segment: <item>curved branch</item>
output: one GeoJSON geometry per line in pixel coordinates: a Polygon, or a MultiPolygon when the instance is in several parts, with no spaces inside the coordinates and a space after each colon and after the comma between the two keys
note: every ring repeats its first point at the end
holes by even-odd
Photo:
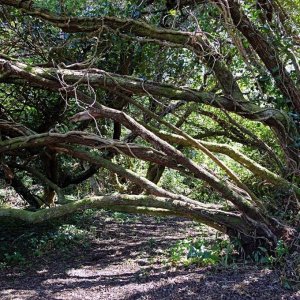
{"type": "MultiPolygon", "coordinates": [[[[19,195],[30,205],[35,208],[39,208],[41,206],[41,202],[39,198],[32,194],[30,190],[25,186],[20,178],[19,179],[15,173],[14,176],[8,184],[10,184],[19,195]]],[[[1,169],[0,172],[0,177],[5,177],[1,169]]]]}
{"type": "MultiPolygon", "coordinates": [[[[69,143],[85,145],[87,144],[91,146],[95,144],[96,149],[100,140],[106,141],[104,148],[112,147],[118,150],[118,145],[120,145],[127,148],[127,153],[136,158],[135,154],[139,153],[139,158],[153,162],[159,163],[158,157],[156,157],[159,152],[150,148],[136,146],[139,152],[137,152],[132,145],[128,145],[117,141],[113,141],[111,146],[105,139],[101,138],[97,139],[97,136],[92,134],[91,135],[80,133],[70,132],[66,134],[53,133],[37,134],[33,136],[15,138],[0,143],[0,152],[5,153],[5,149],[13,150],[22,148],[49,145],[58,152],[67,154],[105,168],[121,176],[125,177],[146,189],[149,193],[153,195],[174,198],[180,198],[184,201],[195,204],[200,205],[200,202],[192,200],[187,197],[176,195],[161,188],[145,178],[139,176],[133,172],[115,164],[110,161],[99,156],[97,157],[82,149],[78,150],[64,144],[69,143]],[[139,149],[146,150],[140,153],[139,149]],[[3,147],[4,143],[7,146],[3,147]],[[142,156],[144,152],[145,157],[142,156]]],[[[176,166],[175,160],[170,160],[166,157],[161,163],[167,166],[176,166]]],[[[39,172],[27,167],[23,167],[23,169],[27,170],[38,177],[43,176],[39,172]]],[[[57,186],[47,180],[46,183],[48,184],[56,190],[57,186]]],[[[209,206],[203,203],[204,208],[209,206]]],[[[176,169],[180,169],[178,165],[176,169]]]]}
{"type": "Polygon", "coordinates": [[[162,152],[150,147],[146,147],[131,143],[125,143],[117,140],[113,140],[100,137],[98,135],[77,131],[71,131],[65,134],[59,133],[54,133],[50,132],[41,134],[34,134],[29,136],[12,138],[4,141],[0,141],[0,153],[8,153],[11,151],[24,148],[41,147],[46,145],[69,144],[76,144],[90,147],[101,150],[105,150],[107,149],[132,157],[159,164],[164,165],[170,168],[184,172],[184,168],[180,167],[175,159],[169,157],[162,152]]]}
{"type": "MultiPolygon", "coordinates": [[[[274,185],[282,186],[288,188],[292,188],[298,197],[300,197],[300,189],[287,180],[272,172],[266,168],[256,162],[233,147],[226,144],[220,144],[212,142],[202,141],[198,141],[212,152],[220,153],[226,155],[231,158],[235,161],[239,163],[250,171],[255,175],[264,180],[274,185]]],[[[148,129],[152,131],[163,139],[173,144],[181,145],[181,146],[198,148],[198,144],[193,143],[182,136],[165,132],[164,131],[160,131],[153,127],[147,126],[148,129]]]]}
{"type": "Polygon", "coordinates": [[[86,111],[78,114],[71,118],[74,121],[80,121],[93,118],[109,118],[119,122],[129,129],[136,133],[154,146],[167,154],[177,160],[177,162],[192,173],[196,177],[206,182],[226,199],[230,201],[242,212],[248,215],[252,218],[257,218],[261,220],[262,216],[257,208],[255,207],[245,198],[236,193],[218,178],[203,167],[196,164],[191,160],[187,158],[179,151],[172,146],[161,139],[141,125],[132,118],[123,112],[122,112],[97,104],[96,108],[95,108],[89,112],[86,111]]]}
{"type": "Polygon", "coordinates": [[[204,32],[185,32],[166,29],[158,29],[143,22],[131,19],[123,19],[115,17],[101,17],[103,18],[80,17],[80,18],[55,15],[48,11],[43,9],[34,8],[32,2],[9,0],[1,0],[0,3],[18,8],[27,14],[44,20],[60,28],[66,32],[97,32],[105,27],[118,33],[127,34],[129,37],[133,35],[139,37],[146,38],[152,42],[159,44],[168,42],[168,46],[177,47],[183,47],[191,50],[213,70],[221,85],[225,93],[232,96],[235,100],[240,98],[245,101],[236,81],[231,72],[226,66],[219,55],[209,41],[204,32]]]}
{"type": "MultiPolygon", "coordinates": [[[[65,81],[75,84],[82,83],[109,88],[121,87],[128,92],[128,88],[137,93],[149,93],[162,95],[172,99],[185,98],[191,101],[199,101],[199,96],[202,101],[206,97],[207,104],[211,103],[208,98],[211,94],[189,89],[179,88],[175,88],[169,85],[164,85],[152,82],[148,83],[128,76],[121,76],[108,73],[98,69],[78,70],[59,69],[51,68],[30,68],[26,65],[21,63],[14,63],[0,58],[0,73],[4,73],[4,77],[8,75],[22,78],[31,83],[53,90],[60,90],[61,86],[60,82],[52,80],[58,76],[63,76],[65,81]]],[[[190,160],[185,157],[173,147],[169,145],[139,124],[135,120],[124,113],[104,106],[99,104],[89,97],[78,91],[74,92],[74,86],[64,88],[74,95],[84,102],[95,107],[95,116],[100,117],[109,118],[121,123],[131,130],[137,133],[153,145],[159,149],[163,149],[166,154],[174,157],[195,176],[200,179],[205,181],[243,212],[255,219],[261,219],[262,215],[244,198],[234,192],[217,178],[202,167],[195,164],[190,160]]],[[[219,97],[219,100],[231,106],[235,112],[237,105],[225,97],[219,97]]],[[[78,120],[91,119],[91,115],[85,111],[84,115],[78,115],[78,120]]],[[[242,102],[241,105],[250,105],[252,109],[250,116],[255,115],[252,104],[242,102]]]]}
{"type": "Polygon", "coordinates": [[[41,182],[45,185],[50,187],[51,188],[55,191],[57,195],[58,201],[62,203],[65,201],[65,197],[63,192],[61,188],[56,184],[50,180],[50,179],[45,176],[35,168],[24,166],[14,163],[8,163],[14,168],[16,168],[20,170],[24,170],[29,173],[35,177],[41,182]]]}
{"type": "MultiPolygon", "coordinates": [[[[162,149],[169,156],[176,161],[176,165],[180,164],[184,169],[189,170],[195,177],[207,182],[225,198],[232,202],[236,207],[244,213],[256,219],[262,218],[261,214],[248,201],[233,191],[217,178],[202,167],[197,165],[187,158],[183,156],[180,152],[170,145],[139,124],[133,119],[124,113],[107,107],[98,105],[102,109],[97,109],[93,117],[103,117],[110,118],[121,123],[160,149],[162,149]]],[[[37,147],[47,144],[49,145],[64,141],[72,142],[76,141],[77,142],[83,139],[85,135],[80,132],[75,140],[74,136],[75,132],[70,132],[66,134],[51,133],[39,134],[32,136],[14,138],[12,139],[0,142],[0,152],[5,152],[11,150],[28,147],[37,147]]],[[[91,114],[86,114],[78,113],[75,119],[79,120],[83,118],[92,118],[91,114]]],[[[153,183],[149,181],[149,183],[153,185],[153,183]]],[[[94,162],[95,160],[89,162],[94,162]]]]}
{"type": "MultiPolygon", "coordinates": [[[[226,109],[228,111],[236,113],[251,120],[262,122],[271,127],[281,130],[284,128],[296,136],[297,132],[290,123],[289,117],[282,112],[272,108],[263,108],[242,99],[237,102],[232,101],[229,97],[221,96],[208,92],[204,92],[194,89],[177,87],[173,85],[139,79],[131,76],[120,75],[108,72],[98,69],[73,70],[60,68],[49,68],[33,67],[29,65],[0,58],[0,82],[16,82],[25,80],[29,84],[56,91],[60,90],[65,91],[71,94],[74,87],[70,85],[80,82],[82,84],[87,84],[109,90],[117,90],[130,92],[135,94],[146,95],[152,94],[154,96],[165,97],[172,100],[182,100],[205,104],[213,107],[226,109]],[[58,80],[62,75],[67,84],[71,86],[62,87],[58,80]]],[[[90,105],[94,103],[94,99],[90,99],[86,97],[81,100],[90,105]]]]}
{"type": "Polygon", "coordinates": [[[55,218],[64,216],[75,212],[81,210],[89,208],[105,208],[122,211],[124,207],[135,208],[142,207],[144,211],[152,212],[155,214],[156,208],[159,212],[178,215],[190,218],[205,224],[223,232],[227,232],[228,229],[239,230],[244,233],[249,233],[250,229],[247,223],[240,215],[215,209],[204,208],[194,205],[188,205],[179,199],[169,199],[169,198],[140,195],[115,195],[113,196],[104,196],[92,197],[52,208],[40,210],[35,212],[26,211],[18,209],[0,209],[0,219],[4,217],[9,217],[19,219],[31,223],[40,223],[55,218]]]}
{"type": "Polygon", "coordinates": [[[64,153],[69,155],[75,158],[81,159],[105,168],[110,171],[115,173],[122,177],[126,178],[145,189],[148,193],[152,195],[164,197],[168,197],[172,199],[181,199],[181,200],[194,205],[201,205],[204,207],[216,207],[216,206],[203,203],[191,199],[187,197],[175,194],[164,189],[158,186],[149,180],[136,174],[136,173],[122,167],[108,160],[101,157],[95,157],[89,153],[81,149],[77,151],[77,150],[71,147],[53,147],[58,152],[64,153]]]}
{"type": "Polygon", "coordinates": [[[236,27],[243,35],[247,40],[263,62],[274,79],[277,86],[280,90],[282,94],[292,101],[295,111],[300,112],[300,90],[298,89],[286,70],[274,46],[268,41],[267,37],[260,33],[256,27],[243,12],[239,3],[235,0],[210,0],[214,3],[222,10],[226,10],[232,20],[233,23],[236,27]]]}
{"type": "Polygon", "coordinates": [[[86,180],[95,174],[96,174],[99,169],[100,168],[93,164],[89,166],[88,169],[79,174],[73,175],[75,176],[67,175],[62,178],[61,177],[60,185],[63,189],[64,188],[70,185],[79,184],[86,180]]]}
{"type": "MultiPolygon", "coordinates": [[[[261,116],[260,109],[245,99],[233,75],[209,41],[204,32],[193,33],[162,29],[157,29],[143,22],[130,19],[123,19],[112,17],[95,18],[85,17],[80,18],[54,15],[48,11],[35,8],[32,1],[1,0],[0,3],[22,9],[25,13],[42,19],[62,29],[67,32],[96,32],[103,27],[107,27],[114,31],[136,36],[149,38],[154,42],[160,43],[163,41],[170,43],[174,46],[189,48],[204,61],[207,66],[212,69],[220,84],[225,94],[229,96],[226,101],[231,103],[224,106],[217,98],[219,107],[242,114],[250,119],[262,121],[269,126],[273,128],[280,141],[283,149],[289,159],[290,164],[300,165],[299,150],[294,144],[299,137],[299,133],[294,125],[292,120],[286,115],[279,113],[271,112],[265,113],[261,116]]],[[[243,33],[254,47],[258,47],[258,51],[262,50],[259,54],[269,70],[273,75],[279,87],[284,95],[288,95],[292,100],[297,109],[300,107],[299,92],[293,84],[283,66],[277,64],[278,59],[276,55],[269,58],[268,54],[274,54],[272,49],[258,33],[239,11],[239,7],[237,2],[232,0],[230,3],[231,14],[235,24],[243,33]],[[265,54],[263,50],[267,50],[265,54]],[[270,60],[269,64],[266,60],[270,60]]],[[[223,1],[210,0],[218,5],[224,6],[223,1]]],[[[210,102],[214,102],[216,98],[211,98],[210,102]]],[[[164,96],[168,97],[168,93],[164,96]]]]}
{"type": "Polygon", "coordinates": [[[198,140],[195,139],[183,131],[179,128],[162,119],[145,107],[131,98],[127,100],[134,105],[165,126],[178,134],[183,137],[195,147],[201,151],[206,155],[219,167],[227,174],[236,185],[246,192],[257,205],[263,208],[262,204],[247,186],[242,182],[234,171],[220,160],[202,143],[198,140]]]}

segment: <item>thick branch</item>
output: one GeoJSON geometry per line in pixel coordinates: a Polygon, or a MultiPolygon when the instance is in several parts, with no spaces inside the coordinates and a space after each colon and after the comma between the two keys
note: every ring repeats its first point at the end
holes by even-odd
{"type": "MultiPolygon", "coordinates": [[[[157,29],[143,22],[130,19],[121,19],[113,17],[94,18],[84,17],[79,18],[54,15],[48,11],[34,8],[33,1],[27,1],[1,0],[0,3],[21,9],[28,14],[45,20],[67,32],[97,32],[100,28],[107,27],[114,31],[136,36],[149,38],[154,42],[160,43],[163,41],[178,47],[185,47],[190,49],[198,55],[214,73],[222,87],[223,91],[228,97],[226,102],[230,102],[225,105],[218,99],[210,97],[211,102],[217,101],[217,107],[222,107],[229,111],[233,111],[243,115],[251,119],[262,121],[274,129],[289,160],[292,160],[296,167],[300,164],[299,159],[299,150],[294,146],[295,142],[299,137],[299,133],[291,121],[286,115],[282,115],[278,112],[267,109],[268,113],[263,113],[259,108],[245,100],[235,79],[230,71],[209,42],[204,32],[197,33],[184,32],[162,29],[157,29]]],[[[296,109],[300,103],[299,91],[294,86],[283,66],[277,64],[278,59],[276,55],[273,58],[268,55],[273,53],[272,47],[266,48],[266,42],[262,39],[256,40],[252,35],[257,36],[257,32],[248,26],[243,18],[238,9],[236,1],[230,1],[230,6],[232,17],[237,26],[241,26],[241,22],[246,23],[246,29],[240,27],[239,30],[246,30],[245,36],[253,40],[254,46],[262,49],[260,56],[266,55],[266,60],[271,61],[269,64],[262,58],[269,70],[272,74],[284,95],[288,95],[292,100],[296,109]],[[266,54],[264,54],[263,50],[267,50],[266,54]]],[[[223,1],[210,0],[212,1],[224,5],[223,1]]],[[[168,93],[164,95],[168,98],[168,93]]]]}
{"type": "MultiPolygon", "coordinates": [[[[233,147],[226,144],[220,144],[212,142],[202,141],[198,141],[208,149],[213,152],[224,154],[231,158],[245,167],[255,175],[264,180],[276,186],[282,186],[288,188],[292,188],[299,198],[300,196],[300,189],[292,184],[288,181],[259,164],[233,147]]],[[[173,144],[181,145],[181,146],[198,148],[198,144],[190,141],[186,139],[182,136],[161,131],[149,126],[148,129],[152,131],[163,139],[173,144]]]]}
{"type": "Polygon", "coordinates": [[[158,164],[164,165],[170,168],[184,172],[186,170],[179,166],[177,161],[162,152],[149,147],[146,147],[131,143],[125,143],[120,141],[103,138],[96,135],[78,131],[71,131],[65,134],[48,132],[50,133],[36,134],[14,138],[0,142],[0,153],[8,153],[11,151],[24,148],[34,148],[48,145],[69,144],[82,145],[102,150],[108,150],[123,154],[131,157],[140,159],[158,164]]]}
{"type": "MultiPolygon", "coordinates": [[[[260,218],[258,213],[246,199],[244,199],[227,187],[218,179],[202,167],[198,166],[188,159],[183,156],[179,151],[159,138],[151,132],[139,124],[133,119],[122,112],[102,106],[98,105],[101,109],[97,109],[93,117],[103,117],[110,118],[121,123],[150,142],[151,143],[165,152],[176,161],[176,165],[179,164],[188,170],[196,177],[207,182],[227,199],[231,201],[242,211],[248,215],[256,218],[260,218]]],[[[47,145],[58,143],[64,140],[64,142],[76,141],[77,142],[83,140],[84,136],[81,131],[77,138],[74,132],[71,132],[66,134],[50,133],[42,134],[26,137],[20,137],[0,142],[0,152],[5,152],[11,150],[27,147],[35,147],[49,144],[47,145]]],[[[84,118],[92,118],[91,114],[85,113],[87,114],[78,114],[76,118],[78,120],[84,118]]],[[[93,160],[92,163],[96,160],[93,160]]]]}
{"type": "Polygon", "coordinates": [[[41,10],[33,7],[32,2],[8,0],[1,0],[0,3],[20,8],[26,13],[44,20],[60,28],[66,32],[96,32],[101,29],[108,28],[118,33],[126,34],[130,36],[135,35],[135,36],[149,39],[153,42],[160,44],[167,42],[168,46],[189,48],[194,52],[213,70],[221,85],[225,93],[232,96],[235,100],[240,98],[241,101],[243,96],[231,72],[226,66],[219,55],[209,41],[204,32],[186,32],[164,29],[158,29],[143,22],[130,19],[122,19],[114,17],[106,17],[98,18],[82,17],[80,18],[55,15],[46,10],[41,10]]]}
{"type": "MultiPolygon", "coordinates": [[[[8,182],[14,189],[27,203],[36,208],[38,208],[42,205],[41,204],[38,198],[36,198],[17,176],[15,173],[14,176],[11,180],[11,182],[8,182]]],[[[0,177],[5,177],[2,173],[1,169],[0,172],[0,177]]]]}
{"type": "MultiPolygon", "coordinates": [[[[252,120],[260,121],[278,130],[283,131],[288,130],[296,140],[297,132],[293,127],[291,121],[287,115],[275,109],[269,108],[262,108],[247,101],[233,102],[230,98],[223,96],[219,96],[213,93],[199,91],[194,89],[184,88],[180,88],[172,85],[138,79],[130,76],[123,76],[111,73],[98,69],[93,69],[77,70],[49,68],[32,67],[22,63],[18,63],[4,59],[0,59],[0,82],[13,81],[18,82],[18,79],[22,79],[31,84],[52,90],[63,90],[72,92],[72,87],[68,86],[63,88],[58,80],[54,80],[63,76],[66,83],[73,84],[79,81],[83,84],[89,84],[110,90],[130,91],[135,94],[147,95],[151,94],[154,96],[165,97],[169,99],[190,101],[198,103],[203,103],[210,106],[226,109],[227,111],[234,112],[242,116],[252,120]]],[[[88,104],[93,104],[93,98],[88,104]]],[[[285,142],[289,144],[292,140],[285,142]]]]}
{"type": "Polygon", "coordinates": [[[16,209],[0,209],[0,218],[9,217],[19,219],[31,223],[40,223],[55,218],[64,216],[75,212],[81,210],[89,208],[106,208],[116,210],[123,210],[124,207],[139,207],[148,208],[149,211],[156,209],[161,212],[183,216],[196,220],[223,232],[230,228],[235,230],[239,230],[244,233],[250,230],[247,224],[239,215],[214,209],[203,208],[192,205],[188,205],[180,200],[176,199],[163,198],[163,197],[127,195],[116,195],[114,196],[109,196],[93,197],[86,199],[48,209],[41,210],[36,212],[32,212],[16,209]]]}
{"type": "Polygon", "coordinates": [[[148,109],[147,109],[142,105],[132,99],[127,100],[156,120],[181,136],[191,144],[208,156],[212,161],[224,171],[235,184],[246,192],[256,204],[262,207],[264,206],[260,202],[247,186],[241,181],[235,172],[231,169],[214,155],[205,145],[198,140],[195,139],[183,131],[179,128],[162,119],[148,109]]]}
{"type": "Polygon", "coordinates": [[[35,168],[34,168],[13,163],[8,164],[10,165],[14,168],[16,168],[20,170],[24,170],[31,174],[32,176],[36,178],[45,185],[50,187],[51,188],[56,192],[57,196],[59,202],[63,203],[65,199],[64,194],[62,190],[58,185],[54,183],[48,178],[40,172],[35,168]]]}
{"type": "Polygon", "coordinates": [[[282,93],[285,96],[292,101],[295,110],[300,113],[300,92],[286,70],[274,46],[268,41],[267,37],[260,33],[253,23],[249,19],[242,11],[240,4],[235,0],[212,0],[210,1],[216,3],[222,10],[227,9],[230,16],[234,24],[238,29],[245,37],[259,56],[274,79],[276,84],[282,93]]]}
{"type": "Polygon", "coordinates": [[[141,125],[132,118],[123,112],[122,112],[97,104],[95,109],[89,112],[85,112],[79,113],[71,119],[75,121],[80,121],[93,118],[109,118],[121,123],[129,129],[136,133],[154,146],[177,160],[177,162],[188,170],[196,177],[206,182],[217,191],[226,199],[232,202],[239,210],[252,217],[260,219],[264,219],[257,209],[253,207],[249,201],[239,195],[226,186],[226,184],[221,182],[221,180],[202,167],[194,163],[194,162],[187,158],[179,151],[172,146],[161,139],[141,125]]]}
{"type": "Polygon", "coordinates": [[[62,178],[59,179],[61,179],[59,183],[61,186],[63,188],[73,184],[78,184],[86,180],[95,174],[96,174],[99,169],[97,166],[92,164],[88,169],[79,174],[75,174],[74,176],[68,175],[67,175],[62,178]]]}
{"type": "Polygon", "coordinates": [[[164,197],[168,197],[174,199],[181,199],[181,200],[192,204],[203,205],[204,207],[208,207],[208,205],[191,199],[187,197],[178,195],[170,192],[158,186],[152,182],[141,176],[114,163],[109,160],[105,159],[101,157],[95,157],[89,153],[81,149],[77,151],[73,148],[69,147],[55,147],[55,150],[59,152],[64,153],[73,157],[81,159],[107,169],[110,171],[115,173],[122,177],[126,178],[145,189],[148,193],[152,195],[164,197]]]}

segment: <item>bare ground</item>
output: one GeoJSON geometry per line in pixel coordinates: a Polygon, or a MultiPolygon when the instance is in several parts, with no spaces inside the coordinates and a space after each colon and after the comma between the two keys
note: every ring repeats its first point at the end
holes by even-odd
{"type": "Polygon", "coordinates": [[[168,266],[164,260],[163,251],[176,241],[187,237],[200,236],[198,235],[210,237],[215,234],[206,228],[195,227],[191,222],[176,218],[169,218],[162,221],[149,217],[141,217],[134,223],[122,223],[112,220],[96,223],[96,236],[90,248],[84,252],[80,249],[74,251],[71,256],[58,255],[57,252],[36,261],[34,266],[23,269],[11,269],[0,272],[0,299],[4,300],[9,299],[75,299],[101,299],[105,300],[122,299],[160,299],[270,299],[300,299],[300,293],[282,289],[278,272],[267,268],[260,268],[256,266],[235,265],[228,268],[220,267],[176,267],[168,266]]]}

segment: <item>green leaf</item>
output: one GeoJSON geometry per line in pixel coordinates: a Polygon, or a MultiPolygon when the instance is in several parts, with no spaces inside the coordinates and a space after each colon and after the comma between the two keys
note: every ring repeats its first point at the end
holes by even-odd
{"type": "Polygon", "coordinates": [[[176,16],[177,14],[177,10],[173,9],[171,9],[170,11],[169,9],[169,14],[173,16],[176,16]]]}

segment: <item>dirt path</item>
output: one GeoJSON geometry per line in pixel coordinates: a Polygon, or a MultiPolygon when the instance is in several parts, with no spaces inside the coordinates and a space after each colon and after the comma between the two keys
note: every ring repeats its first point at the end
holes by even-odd
{"type": "Polygon", "coordinates": [[[153,218],[143,217],[136,222],[120,224],[111,220],[97,225],[97,238],[87,252],[77,251],[70,257],[57,259],[57,255],[38,261],[36,265],[23,271],[1,271],[0,276],[0,299],[4,300],[9,299],[70,299],[74,300],[93,299],[109,300],[114,299],[151,299],[156,300],[173,299],[300,299],[300,293],[293,293],[281,288],[279,282],[278,274],[272,270],[253,267],[242,267],[226,269],[206,268],[179,268],[169,267],[160,259],[162,251],[173,243],[188,236],[205,235],[212,235],[205,229],[196,229],[190,222],[173,218],[160,222],[153,218]]]}

